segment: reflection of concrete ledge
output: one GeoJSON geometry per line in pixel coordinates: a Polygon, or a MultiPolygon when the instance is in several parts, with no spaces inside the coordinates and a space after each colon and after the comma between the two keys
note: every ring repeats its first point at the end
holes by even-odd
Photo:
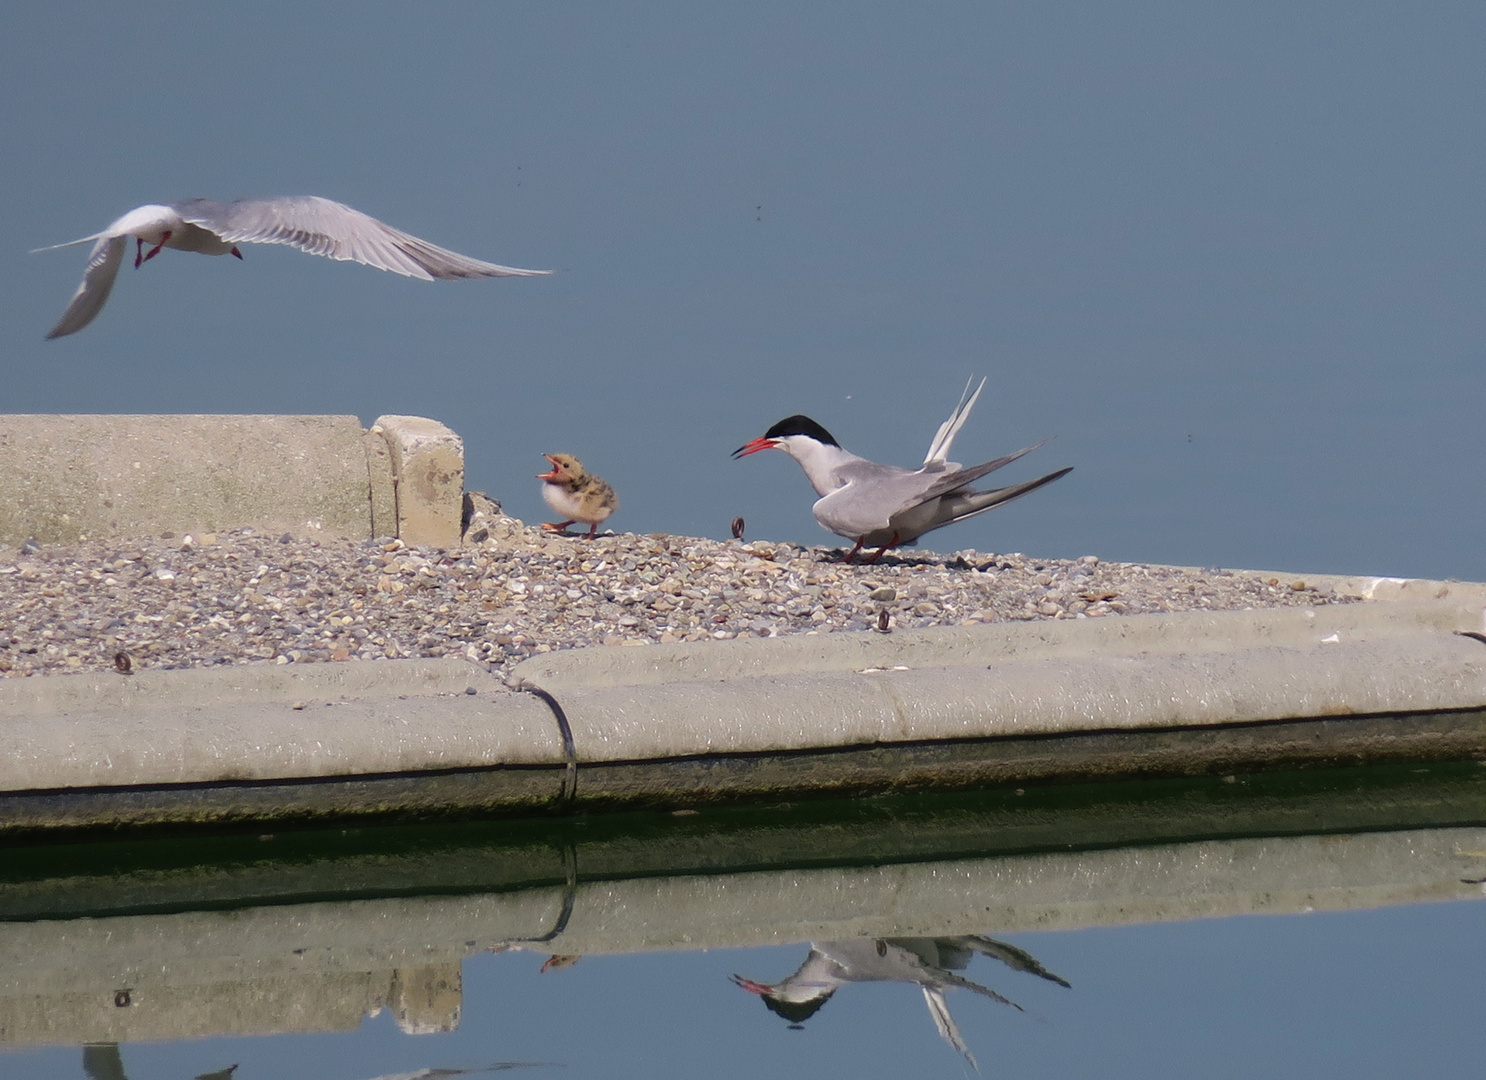
{"type": "Polygon", "coordinates": [[[550,696],[570,729],[577,765],[575,793],[557,712],[536,695],[511,693],[475,665],[449,660],[66,676],[0,681],[0,829],[471,810],[521,812],[563,805],[680,805],[746,797],[1003,784],[1034,780],[1240,771],[1300,763],[1466,756],[1486,750],[1486,644],[1467,635],[1483,627],[1479,586],[1449,586],[1460,594],[1425,603],[1373,602],[1306,609],[1145,616],[615,649],[578,650],[534,658],[517,673],[550,696]]]}
{"type": "Polygon", "coordinates": [[[448,547],[459,544],[464,451],[458,436],[437,421],[417,417],[385,416],[368,432],[351,416],[197,415],[0,415],[0,475],[6,478],[6,497],[0,504],[0,543],[69,542],[88,537],[199,533],[242,528],[355,537],[400,536],[409,543],[448,547]]]}
{"type": "Polygon", "coordinates": [[[460,961],[485,949],[520,948],[575,955],[661,950],[730,948],[858,937],[923,937],[1065,929],[1257,914],[1287,914],[1481,898],[1480,886],[1461,883],[1462,871],[1480,867],[1486,831],[1476,826],[1387,833],[1186,841],[1131,848],[1045,852],[882,865],[707,873],[535,885],[514,891],[311,902],[248,908],[0,923],[0,1041],[11,1043],[121,1041],[227,1033],[348,1029],[366,1012],[390,1005],[407,1031],[446,1030],[458,1021],[460,961]],[[128,1008],[114,1004],[127,988],[128,1008]]]}

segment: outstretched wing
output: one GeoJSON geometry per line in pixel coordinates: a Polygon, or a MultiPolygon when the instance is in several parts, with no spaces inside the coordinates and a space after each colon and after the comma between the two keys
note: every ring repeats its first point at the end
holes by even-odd
{"type": "Polygon", "coordinates": [[[258,243],[290,245],[304,252],[341,261],[352,261],[422,280],[546,275],[552,271],[520,269],[489,263],[450,251],[394,228],[351,207],[315,195],[238,200],[227,204],[208,200],[192,200],[174,205],[186,222],[208,229],[229,243],[258,243]]]}
{"type": "Polygon", "coordinates": [[[107,300],[116,279],[128,239],[122,236],[105,236],[96,242],[90,254],[82,281],[62,316],[46,337],[50,340],[77,332],[93,321],[107,300]]]}

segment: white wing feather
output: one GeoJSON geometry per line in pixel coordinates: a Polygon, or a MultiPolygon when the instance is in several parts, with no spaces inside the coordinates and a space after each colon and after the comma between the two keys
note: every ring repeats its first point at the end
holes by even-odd
{"type": "Polygon", "coordinates": [[[485,262],[448,250],[394,228],[351,207],[315,195],[241,200],[225,203],[197,199],[173,205],[185,221],[216,233],[224,242],[279,244],[293,246],[304,252],[341,261],[351,261],[422,280],[546,275],[552,271],[521,269],[485,262]]]}
{"type": "Polygon", "coordinates": [[[127,238],[120,236],[104,236],[95,243],[87,262],[83,279],[64,313],[46,337],[52,339],[74,333],[88,325],[97,315],[108,298],[117,276],[127,243],[127,238]]]}
{"type": "Polygon", "coordinates": [[[967,384],[959,403],[949,418],[939,428],[930,446],[924,462],[924,467],[942,466],[946,463],[954,440],[968,418],[986,382],[984,377],[974,393],[970,396],[970,383],[972,379],[967,384]]]}
{"type": "Polygon", "coordinates": [[[966,1045],[950,1012],[943,991],[939,988],[921,984],[921,988],[929,1010],[939,1034],[966,1058],[978,1074],[979,1070],[977,1061],[966,1045]]]}

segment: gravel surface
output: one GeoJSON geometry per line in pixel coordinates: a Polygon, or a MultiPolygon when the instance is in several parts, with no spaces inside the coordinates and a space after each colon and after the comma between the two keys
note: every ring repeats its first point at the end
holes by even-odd
{"type": "Polygon", "coordinates": [[[844,550],[660,535],[552,536],[499,513],[496,503],[477,499],[478,511],[461,550],[410,548],[398,541],[323,540],[242,532],[0,549],[0,676],[128,667],[133,670],[245,663],[294,663],[454,655],[489,664],[498,675],[529,655],[563,648],[732,638],[1041,619],[1093,618],[1113,614],[1311,605],[1351,600],[1293,579],[1262,581],[1250,574],[1102,562],[1093,555],[1068,561],[962,551],[947,555],[911,550],[887,555],[877,565],[843,564],[844,550]]]}

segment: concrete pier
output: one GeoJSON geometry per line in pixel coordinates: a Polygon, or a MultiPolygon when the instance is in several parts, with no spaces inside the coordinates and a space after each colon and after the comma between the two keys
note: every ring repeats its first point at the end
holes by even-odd
{"type": "Polygon", "coordinates": [[[1486,755],[1486,647],[1480,586],[1439,586],[1440,597],[1258,612],[1194,613],[648,647],[577,650],[533,658],[516,670],[529,692],[513,692],[476,665],[452,659],[113,673],[0,681],[0,832],[146,825],[468,814],[530,814],[629,806],[676,808],[751,799],[1258,770],[1295,765],[1486,755]]]}
{"type": "Polygon", "coordinates": [[[71,542],[87,537],[200,534],[245,527],[271,532],[355,537],[400,536],[410,543],[449,547],[459,544],[464,448],[458,436],[437,421],[419,417],[383,416],[368,431],[352,416],[248,415],[0,415],[0,474],[7,488],[0,504],[0,543],[71,542]]]}

